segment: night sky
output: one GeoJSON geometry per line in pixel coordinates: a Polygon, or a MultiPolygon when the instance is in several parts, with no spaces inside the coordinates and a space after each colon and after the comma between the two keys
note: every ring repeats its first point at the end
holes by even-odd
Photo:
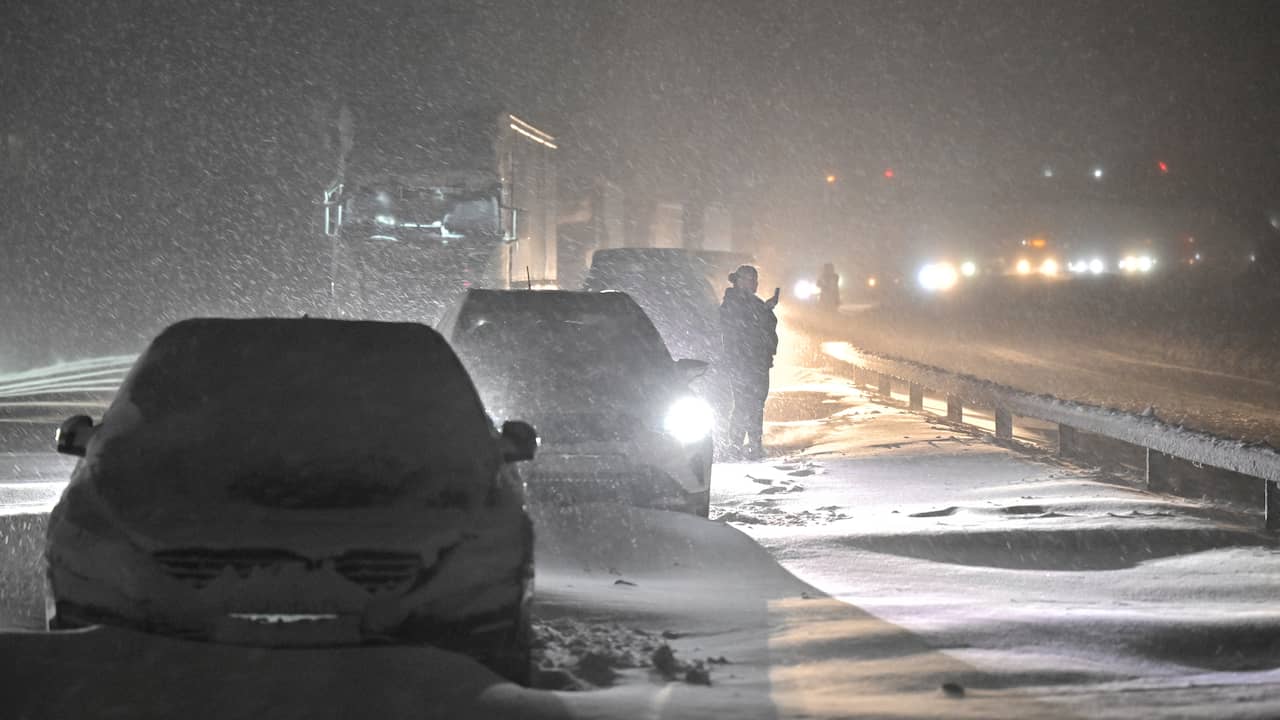
{"type": "Polygon", "coordinates": [[[415,117],[488,103],[504,104],[560,137],[565,177],[605,176],[622,184],[633,202],[697,198],[807,208],[828,171],[839,173],[850,201],[886,167],[940,194],[954,189],[1015,199],[1046,163],[1082,171],[1097,162],[1132,174],[1135,196],[1144,197],[1140,169],[1165,160],[1177,174],[1175,202],[1228,206],[1244,216],[1280,209],[1280,4],[1272,2],[632,2],[312,2],[250,3],[9,0],[0,9],[0,196],[0,369],[91,353],[134,349],[166,323],[189,314],[287,314],[318,311],[324,300],[319,195],[336,168],[337,112],[345,102],[357,117],[357,137],[412,137],[415,117]]]}

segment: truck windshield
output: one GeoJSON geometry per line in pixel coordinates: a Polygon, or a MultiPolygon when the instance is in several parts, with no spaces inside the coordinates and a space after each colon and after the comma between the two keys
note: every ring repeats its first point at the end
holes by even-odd
{"type": "Polygon", "coordinates": [[[422,232],[448,236],[482,233],[496,233],[498,225],[498,204],[494,194],[447,188],[421,188],[385,186],[358,188],[353,195],[348,208],[350,222],[358,226],[392,234],[422,232]]]}

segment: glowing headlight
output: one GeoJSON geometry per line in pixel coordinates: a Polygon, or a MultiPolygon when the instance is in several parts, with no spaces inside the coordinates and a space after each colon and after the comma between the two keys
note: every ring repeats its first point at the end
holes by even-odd
{"type": "Polygon", "coordinates": [[[1050,258],[1043,261],[1040,267],[1040,273],[1046,276],[1056,276],[1059,271],[1059,266],[1057,261],[1051,258],[1050,258]]]}
{"type": "Polygon", "coordinates": [[[1031,274],[1032,268],[1030,261],[1024,258],[1025,259],[1019,259],[1016,264],[1015,269],[1018,274],[1024,275],[1031,274]]]}
{"type": "Polygon", "coordinates": [[[919,272],[917,278],[922,288],[932,291],[949,289],[957,283],[958,279],[956,268],[949,263],[944,262],[925,265],[919,272]]]}
{"type": "Polygon", "coordinates": [[[1101,274],[1105,268],[1105,264],[1103,260],[1099,258],[1094,258],[1089,263],[1089,269],[1092,274],[1101,274]]]}
{"type": "Polygon", "coordinates": [[[663,430],[682,444],[691,444],[707,437],[711,432],[713,421],[713,413],[709,404],[699,398],[686,396],[679,399],[670,407],[664,419],[663,430]]]}
{"type": "Polygon", "coordinates": [[[397,224],[396,220],[393,216],[385,214],[380,214],[375,216],[375,222],[380,225],[385,226],[394,226],[397,224]]]}
{"type": "Polygon", "coordinates": [[[807,280],[802,280],[797,282],[793,289],[794,295],[801,300],[809,300],[820,294],[820,290],[814,282],[807,280]]]}
{"type": "Polygon", "coordinates": [[[972,261],[965,261],[960,267],[961,274],[966,277],[973,277],[977,271],[977,265],[972,261]]]}
{"type": "Polygon", "coordinates": [[[1155,259],[1147,255],[1141,256],[1127,256],[1120,261],[1119,266],[1121,270],[1132,273],[1137,272],[1147,273],[1151,271],[1156,263],[1155,259]]]}

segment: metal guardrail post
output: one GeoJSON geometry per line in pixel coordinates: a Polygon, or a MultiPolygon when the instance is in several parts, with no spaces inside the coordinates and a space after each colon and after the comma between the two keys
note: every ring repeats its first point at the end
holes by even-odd
{"type": "Polygon", "coordinates": [[[1146,448],[1146,468],[1145,477],[1147,489],[1156,492],[1160,492],[1166,489],[1168,485],[1170,466],[1170,457],[1158,451],[1146,448]]]}
{"type": "Polygon", "coordinates": [[[1064,457],[1068,457],[1076,454],[1078,446],[1076,433],[1076,429],[1068,425],[1059,424],[1058,429],[1058,455],[1064,457]]]}
{"type": "Polygon", "coordinates": [[[923,411],[923,399],[924,389],[922,385],[915,383],[910,383],[909,396],[909,409],[913,411],[923,411]]]}
{"type": "Polygon", "coordinates": [[[963,422],[963,401],[959,396],[953,395],[947,395],[947,420],[958,423],[963,422]]]}
{"type": "Polygon", "coordinates": [[[997,406],[994,413],[995,425],[995,437],[1002,440],[1012,440],[1013,436],[1013,417],[1011,412],[1005,408],[997,406]]]}
{"type": "Polygon", "coordinates": [[[1265,526],[1267,530],[1280,530],[1280,481],[1275,481],[1269,480],[1265,482],[1265,497],[1264,504],[1265,526]]]}
{"type": "Polygon", "coordinates": [[[882,373],[879,376],[878,390],[879,394],[885,397],[890,397],[892,388],[892,379],[890,375],[882,373]]]}

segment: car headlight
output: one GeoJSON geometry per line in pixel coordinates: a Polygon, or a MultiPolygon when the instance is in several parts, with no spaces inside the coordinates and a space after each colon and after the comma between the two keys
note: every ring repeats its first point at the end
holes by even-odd
{"type": "Polygon", "coordinates": [[[675,401],[668,410],[663,421],[663,430],[682,444],[691,444],[707,437],[711,432],[713,421],[713,412],[709,404],[699,398],[686,396],[675,401]]]}
{"type": "Polygon", "coordinates": [[[800,280],[794,286],[793,291],[796,298],[803,301],[807,301],[821,294],[821,290],[814,282],[807,280],[800,280]]]}
{"type": "Polygon", "coordinates": [[[956,269],[952,264],[944,262],[925,265],[918,273],[917,279],[921,287],[929,291],[943,291],[948,290],[955,286],[958,281],[959,276],[956,269]]]}

